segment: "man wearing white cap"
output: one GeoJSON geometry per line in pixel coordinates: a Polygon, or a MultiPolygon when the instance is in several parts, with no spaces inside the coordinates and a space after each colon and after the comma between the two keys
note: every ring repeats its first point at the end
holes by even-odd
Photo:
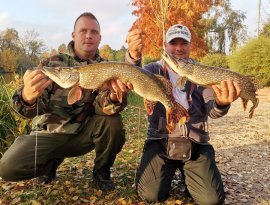
{"type": "MultiPolygon", "coordinates": [[[[146,201],[157,202],[166,200],[171,189],[171,185],[176,169],[180,169],[187,189],[187,194],[190,194],[196,203],[202,205],[206,205],[223,204],[225,197],[223,183],[218,169],[215,162],[215,152],[212,146],[209,142],[209,135],[207,125],[207,121],[208,117],[217,118],[224,116],[228,111],[231,103],[239,97],[240,89],[237,83],[230,81],[223,81],[220,88],[212,86],[217,98],[205,99],[203,94],[204,88],[187,81],[184,87],[174,86],[173,94],[176,101],[185,107],[188,111],[190,116],[190,120],[184,124],[176,128],[174,132],[169,134],[166,129],[166,111],[163,105],[158,102],[154,109],[153,114],[148,117],[149,125],[147,133],[147,138],[145,142],[143,153],[136,177],[136,189],[139,196],[146,201]]],[[[191,32],[186,26],[178,24],[169,28],[166,34],[166,38],[164,45],[168,53],[179,59],[181,58],[193,61],[189,56],[190,52],[191,32]]],[[[163,60],[145,65],[144,69],[156,74],[162,75],[169,79],[174,85],[180,76],[173,71],[165,64],[163,60]]]]}

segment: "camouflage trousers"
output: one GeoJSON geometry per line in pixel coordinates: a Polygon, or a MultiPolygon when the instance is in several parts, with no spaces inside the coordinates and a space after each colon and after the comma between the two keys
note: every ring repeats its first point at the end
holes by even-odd
{"type": "Polygon", "coordinates": [[[93,115],[81,133],[75,135],[59,134],[49,133],[51,134],[38,134],[37,139],[37,145],[36,142],[36,135],[34,134],[19,136],[4,154],[0,161],[0,177],[7,181],[17,181],[49,174],[59,166],[65,157],[73,157],[83,155],[95,149],[96,157],[94,160],[95,168],[99,169],[105,166],[111,167],[115,160],[116,156],[121,150],[125,141],[125,131],[123,127],[121,115],[117,114],[118,115],[107,116],[93,115]]]}

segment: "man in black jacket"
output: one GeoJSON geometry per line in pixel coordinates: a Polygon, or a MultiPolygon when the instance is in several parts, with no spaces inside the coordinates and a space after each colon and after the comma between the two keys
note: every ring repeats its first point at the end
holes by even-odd
{"type": "MultiPolygon", "coordinates": [[[[206,89],[187,81],[184,87],[174,86],[173,93],[175,100],[182,105],[188,110],[190,116],[190,120],[181,126],[177,126],[174,132],[169,134],[166,129],[166,112],[164,107],[160,102],[156,105],[152,115],[148,117],[149,125],[143,153],[136,177],[136,189],[138,194],[142,199],[153,202],[163,201],[168,197],[172,182],[176,169],[182,170],[184,180],[190,194],[196,203],[205,205],[216,204],[223,204],[225,197],[223,183],[218,169],[215,162],[215,153],[211,144],[209,144],[209,135],[207,125],[208,117],[217,118],[224,116],[228,111],[231,103],[237,99],[240,93],[240,89],[237,83],[229,80],[221,83],[221,87],[212,86],[212,89],[206,89]],[[212,98],[214,90],[216,97],[212,98]]],[[[165,49],[176,58],[183,58],[192,61],[189,57],[190,51],[191,34],[188,28],[183,25],[178,24],[169,28],[166,34],[165,49]]],[[[180,76],[173,71],[162,60],[157,62],[146,65],[144,69],[156,74],[164,75],[167,78],[175,85],[177,80],[180,76]]]]}

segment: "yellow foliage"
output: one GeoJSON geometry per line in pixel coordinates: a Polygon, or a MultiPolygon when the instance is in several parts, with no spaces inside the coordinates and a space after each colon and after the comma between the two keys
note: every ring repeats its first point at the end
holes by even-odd
{"type": "MultiPolygon", "coordinates": [[[[198,25],[198,21],[201,19],[203,14],[209,10],[212,5],[213,7],[213,1],[209,0],[200,0],[196,1],[186,0],[168,0],[168,10],[166,14],[165,31],[171,26],[175,24],[180,23],[186,25],[191,31],[192,35],[191,52],[191,56],[197,58],[204,55],[207,49],[205,42],[202,36],[195,32],[198,25]]],[[[158,58],[162,50],[163,45],[162,26],[163,22],[158,19],[162,14],[165,9],[160,7],[162,1],[164,6],[164,0],[133,0],[132,5],[139,8],[131,13],[138,17],[134,23],[131,29],[141,28],[146,34],[144,39],[145,45],[143,54],[150,56],[154,58],[158,58]]]]}
{"type": "Polygon", "coordinates": [[[5,48],[0,54],[0,67],[1,67],[6,71],[10,71],[15,72],[18,66],[17,60],[17,56],[15,52],[8,48],[5,48]]]}

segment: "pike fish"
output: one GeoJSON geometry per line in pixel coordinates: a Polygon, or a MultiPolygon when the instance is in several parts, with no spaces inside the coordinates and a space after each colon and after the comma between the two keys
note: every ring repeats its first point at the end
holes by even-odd
{"type": "MultiPolygon", "coordinates": [[[[141,96],[149,102],[155,102],[153,103],[145,103],[147,112],[150,116],[153,112],[153,108],[158,100],[160,102],[166,107],[167,123],[167,128],[170,133],[173,130],[176,124],[185,122],[189,116],[187,110],[179,104],[175,102],[172,96],[172,86],[169,80],[168,80],[162,76],[153,74],[131,64],[120,62],[105,62],[101,63],[91,64],[81,66],[69,67],[42,67],[41,71],[62,88],[72,88],[68,96],[68,103],[72,104],[81,98],[80,88],[94,90],[102,88],[103,85],[110,80],[114,79],[114,80],[118,79],[125,83],[130,82],[133,86],[134,92],[141,96]]],[[[119,101],[122,99],[121,93],[116,93],[119,101]]]]}
{"type": "Polygon", "coordinates": [[[253,104],[249,111],[249,118],[252,118],[255,109],[258,105],[259,101],[255,94],[256,90],[262,87],[259,82],[255,79],[224,68],[217,67],[204,65],[196,63],[193,63],[187,60],[183,59],[177,59],[173,57],[165,51],[163,55],[162,53],[162,58],[166,63],[169,67],[179,74],[180,78],[177,83],[177,84],[181,86],[185,83],[186,79],[194,83],[204,87],[209,87],[212,85],[219,85],[221,81],[230,80],[237,81],[241,89],[240,96],[242,100],[244,111],[246,110],[249,99],[253,104]]]}

